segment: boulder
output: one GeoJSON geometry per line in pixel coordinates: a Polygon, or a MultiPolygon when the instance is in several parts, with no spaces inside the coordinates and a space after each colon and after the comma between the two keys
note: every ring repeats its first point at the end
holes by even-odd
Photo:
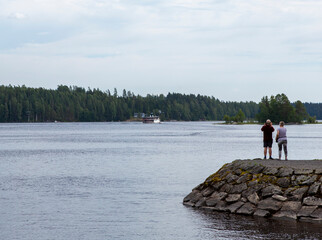
{"type": "Polygon", "coordinates": [[[279,178],[277,181],[277,185],[283,188],[285,188],[289,187],[290,183],[291,183],[290,178],[286,177],[282,177],[284,178],[279,178]]]}
{"type": "Polygon", "coordinates": [[[282,202],[275,200],[271,198],[267,198],[269,199],[265,199],[261,201],[259,201],[258,206],[259,209],[270,211],[275,211],[275,212],[279,210],[282,206],[282,202]]]}
{"type": "Polygon", "coordinates": [[[203,190],[202,190],[201,194],[205,197],[207,197],[211,195],[215,190],[212,186],[210,186],[208,187],[203,190]]]}
{"type": "Polygon", "coordinates": [[[241,207],[246,203],[242,202],[238,201],[239,202],[236,202],[228,206],[227,207],[228,211],[232,213],[234,213],[241,207]]]}
{"type": "Polygon", "coordinates": [[[247,190],[247,185],[246,183],[242,183],[242,184],[233,185],[233,186],[229,192],[230,193],[234,194],[241,193],[246,190],[247,190]]]}
{"type": "Polygon", "coordinates": [[[319,208],[315,210],[310,216],[310,217],[320,219],[322,220],[322,208],[319,208]]]}
{"type": "Polygon", "coordinates": [[[237,210],[237,212],[238,214],[251,215],[255,212],[256,208],[255,205],[252,204],[248,202],[246,203],[242,206],[242,207],[237,210]]]}
{"type": "Polygon", "coordinates": [[[295,169],[294,172],[295,175],[306,175],[314,173],[313,172],[313,170],[311,169],[295,169]]]}
{"type": "Polygon", "coordinates": [[[192,191],[189,195],[188,195],[184,198],[183,202],[188,202],[197,203],[202,196],[202,194],[197,190],[192,191]]]}
{"type": "Polygon", "coordinates": [[[283,193],[280,187],[279,187],[275,185],[271,185],[267,187],[266,186],[263,190],[262,188],[262,196],[265,197],[271,196],[275,194],[277,194],[281,195],[283,193]]]}
{"type": "Polygon", "coordinates": [[[322,206],[322,198],[318,198],[313,196],[309,196],[309,197],[304,198],[303,203],[304,205],[313,206],[322,206]]]}
{"type": "Polygon", "coordinates": [[[255,205],[257,205],[259,201],[259,197],[257,193],[255,191],[254,193],[248,196],[247,199],[248,201],[255,205]]]}
{"type": "Polygon", "coordinates": [[[226,197],[225,201],[228,203],[233,203],[239,201],[241,198],[241,194],[230,194],[226,197]]]}
{"type": "Polygon", "coordinates": [[[313,183],[310,187],[308,191],[308,195],[316,195],[318,192],[321,185],[322,184],[318,182],[314,182],[316,183],[313,183]]]}
{"type": "Polygon", "coordinates": [[[272,196],[272,198],[279,201],[284,202],[287,200],[287,197],[282,196],[280,195],[276,195],[276,194],[272,196]]]}
{"type": "Polygon", "coordinates": [[[315,206],[302,206],[300,210],[297,215],[299,217],[308,217],[319,207],[315,206]]]}
{"type": "Polygon", "coordinates": [[[277,172],[276,176],[281,177],[287,177],[292,175],[294,171],[292,168],[285,167],[281,167],[278,171],[278,174],[277,172]]]}
{"type": "Polygon", "coordinates": [[[272,214],[268,211],[260,209],[258,209],[254,212],[254,216],[264,217],[268,217],[272,214]]]}

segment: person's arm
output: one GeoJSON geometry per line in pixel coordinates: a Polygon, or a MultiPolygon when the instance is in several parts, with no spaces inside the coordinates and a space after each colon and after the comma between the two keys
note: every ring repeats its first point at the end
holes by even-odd
{"type": "Polygon", "coordinates": [[[279,135],[279,130],[277,130],[276,137],[276,143],[278,141],[279,135]]]}

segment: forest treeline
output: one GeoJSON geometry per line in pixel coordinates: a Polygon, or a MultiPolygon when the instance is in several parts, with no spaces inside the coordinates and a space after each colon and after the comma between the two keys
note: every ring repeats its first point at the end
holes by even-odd
{"type": "MultiPolygon", "coordinates": [[[[227,102],[221,101],[213,97],[190,94],[170,93],[166,95],[148,95],[144,97],[125,90],[120,95],[115,88],[112,94],[109,90],[104,92],[98,89],[85,89],[81,87],[74,86],[70,87],[62,85],[58,86],[56,90],[40,88],[31,88],[24,86],[6,86],[2,85],[0,88],[0,122],[29,122],[66,121],[70,122],[79,121],[85,121],[89,122],[98,121],[123,121],[132,119],[135,113],[142,113],[158,115],[164,120],[181,120],[186,121],[209,120],[223,120],[225,115],[230,116],[236,116],[241,110],[247,119],[254,119],[259,111],[259,104],[254,102],[227,102]]],[[[305,106],[310,115],[316,115],[318,119],[322,119],[317,113],[321,113],[321,105],[306,103],[305,106]],[[310,107],[316,110],[313,114],[309,111],[310,107]]]]}

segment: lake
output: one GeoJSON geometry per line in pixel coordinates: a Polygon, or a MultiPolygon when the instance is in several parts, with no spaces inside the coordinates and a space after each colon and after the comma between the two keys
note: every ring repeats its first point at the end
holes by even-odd
{"type": "MultiPolygon", "coordinates": [[[[261,125],[223,125],[210,122],[167,122],[160,124],[145,124],[134,122],[132,123],[48,123],[0,124],[0,239],[60,240],[67,239],[138,239],[203,239],[322,239],[322,227],[318,224],[290,221],[271,220],[221,213],[212,214],[182,206],[182,200],[193,188],[219,169],[222,165],[237,159],[263,158],[261,125]]],[[[289,160],[322,159],[322,125],[293,125],[287,126],[288,138],[289,160]]],[[[273,144],[273,157],[278,157],[277,144],[273,144]]]]}

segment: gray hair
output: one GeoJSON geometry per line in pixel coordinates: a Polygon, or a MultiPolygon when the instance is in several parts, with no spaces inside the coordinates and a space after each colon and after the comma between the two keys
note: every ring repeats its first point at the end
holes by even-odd
{"type": "Polygon", "coordinates": [[[284,121],[280,121],[279,125],[282,126],[286,125],[285,124],[284,121]]]}

